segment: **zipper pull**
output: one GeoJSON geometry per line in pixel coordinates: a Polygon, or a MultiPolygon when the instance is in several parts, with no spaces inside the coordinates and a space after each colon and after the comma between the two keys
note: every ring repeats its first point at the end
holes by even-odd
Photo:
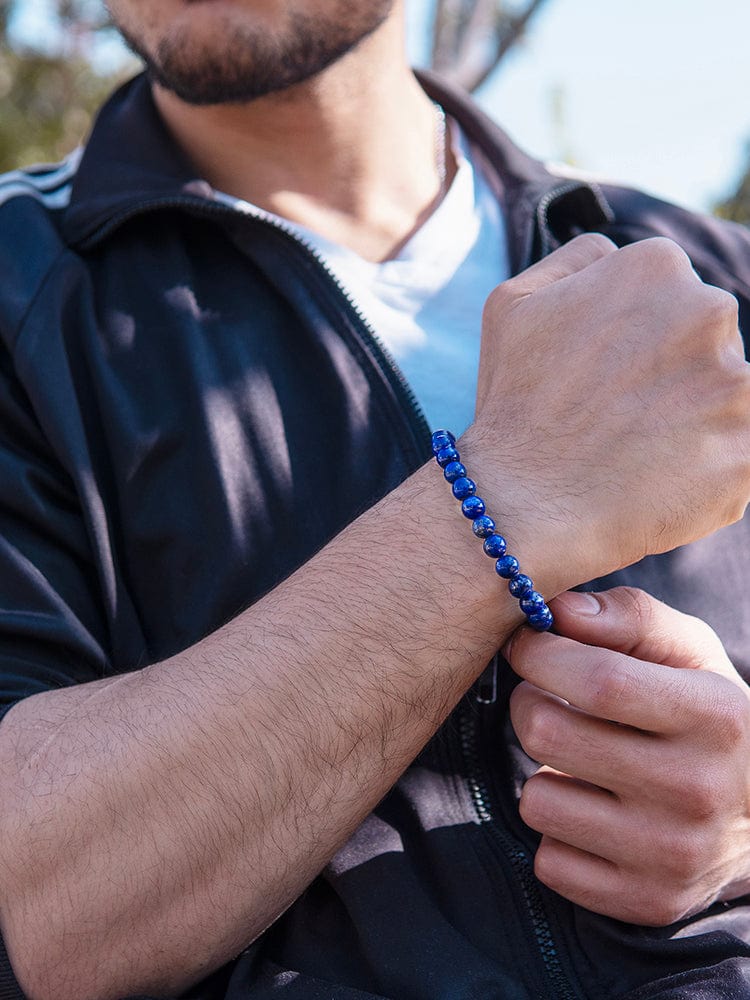
{"type": "Polygon", "coordinates": [[[476,701],[483,705],[494,704],[497,700],[498,660],[499,653],[496,653],[476,682],[476,701]]]}

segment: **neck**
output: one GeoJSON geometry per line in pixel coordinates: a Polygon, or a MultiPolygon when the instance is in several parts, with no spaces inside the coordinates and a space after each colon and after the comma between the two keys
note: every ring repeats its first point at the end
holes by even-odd
{"type": "Polygon", "coordinates": [[[436,119],[434,108],[414,78],[405,59],[401,17],[392,17],[353,51],[308,82],[245,104],[198,106],[186,104],[170,92],[154,87],[155,101],[171,132],[210,185],[314,230],[373,261],[391,257],[428,216],[443,193],[436,152],[436,119]]]}

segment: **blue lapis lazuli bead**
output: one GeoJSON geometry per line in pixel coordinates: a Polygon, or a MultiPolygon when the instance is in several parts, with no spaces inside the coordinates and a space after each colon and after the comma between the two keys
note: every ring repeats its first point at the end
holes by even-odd
{"type": "Polygon", "coordinates": [[[443,468],[452,462],[460,462],[460,457],[459,453],[451,444],[439,450],[435,456],[438,464],[443,468]]]}
{"type": "Polygon", "coordinates": [[[504,537],[497,533],[493,533],[485,539],[483,546],[483,551],[490,557],[496,559],[505,555],[507,547],[507,543],[504,537]]]}
{"type": "Polygon", "coordinates": [[[519,574],[519,565],[518,561],[514,556],[506,554],[496,560],[495,569],[498,575],[506,579],[511,579],[519,574]]]}
{"type": "Polygon", "coordinates": [[[475,495],[469,497],[462,502],[462,512],[464,516],[473,521],[484,514],[486,509],[484,501],[479,497],[475,495]]]}
{"type": "Polygon", "coordinates": [[[448,430],[441,429],[435,431],[432,435],[432,451],[435,456],[441,449],[455,444],[455,436],[448,430]]]}
{"type": "Polygon", "coordinates": [[[455,480],[452,485],[453,496],[457,499],[462,501],[475,494],[476,490],[476,484],[470,478],[463,476],[455,480]]]}
{"type": "Polygon", "coordinates": [[[543,596],[535,590],[531,590],[527,595],[520,599],[519,604],[522,611],[527,615],[537,614],[543,611],[547,606],[543,596]]]}
{"type": "Polygon", "coordinates": [[[472,527],[472,529],[475,535],[480,538],[486,538],[493,534],[495,530],[495,523],[493,519],[485,514],[474,520],[472,527]]]}
{"type": "Polygon", "coordinates": [[[530,577],[520,574],[509,580],[508,589],[512,596],[518,599],[523,598],[533,590],[533,583],[530,577]]]}
{"type": "Polygon", "coordinates": [[[456,479],[466,476],[466,470],[463,464],[457,461],[454,461],[447,464],[443,470],[445,479],[450,483],[453,483],[456,479]]]}
{"type": "Polygon", "coordinates": [[[549,608],[545,608],[545,610],[535,614],[528,616],[528,624],[538,631],[545,631],[550,629],[554,623],[554,619],[552,613],[549,608]]]}

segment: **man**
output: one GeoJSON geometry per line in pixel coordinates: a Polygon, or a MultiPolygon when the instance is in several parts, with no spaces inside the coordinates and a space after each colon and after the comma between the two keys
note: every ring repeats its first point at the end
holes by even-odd
{"type": "MultiPolygon", "coordinates": [[[[405,65],[399,2],[112,0],[111,14],[150,69],[105,108],[80,163],[7,179],[0,190],[2,229],[2,662],[0,911],[5,949],[3,996],[90,1000],[128,996],[258,997],[653,997],[750,995],[750,924],[740,899],[750,881],[750,697],[732,662],[747,668],[748,612],[743,583],[750,538],[741,517],[750,492],[750,384],[736,317],[746,320],[750,241],[746,233],[625,191],[559,182],[510,146],[462,97],[426,79],[450,126],[405,65]],[[508,243],[507,274],[496,239],[490,286],[470,303],[477,316],[492,285],[484,316],[476,385],[459,379],[449,359],[461,329],[447,331],[436,399],[462,403],[461,455],[513,550],[553,606],[559,635],[515,633],[524,618],[480,550],[429,453],[428,423],[337,272],[402,260],[468,177],[494,194],[480,213],[508,243]],[[615,579],[658,592],[667,605],[633,589],[586,597],[565,591],[626,567],[615,579]],[[509,668],[484,669],[501,645],[522,682],[513,693],[507,736],[509,668]],[[710,540],[657,557],[720,529],[710,540]]],[[[414,380],[442,354],[429,330],[414,380]]]]}

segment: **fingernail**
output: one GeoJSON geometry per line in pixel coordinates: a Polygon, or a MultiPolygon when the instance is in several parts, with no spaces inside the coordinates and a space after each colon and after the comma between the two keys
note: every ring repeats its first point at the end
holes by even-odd
{"type": "Polygon", "coordinates": [[[602,610],[603,605],[595,593],[585,592],[568,591],[561,594],[555,599],[555,604],[561,603],[565,609],[574,614],[584,616],[591,616],[599,614],[602,610]]]}

